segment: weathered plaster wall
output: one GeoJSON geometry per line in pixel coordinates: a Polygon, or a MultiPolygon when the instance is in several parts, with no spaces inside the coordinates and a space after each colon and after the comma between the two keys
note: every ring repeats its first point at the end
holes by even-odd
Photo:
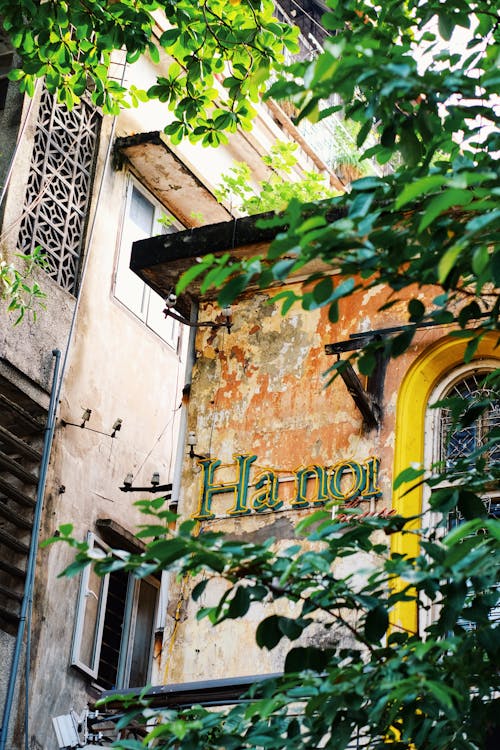
{"type": "MultiPolygon", "coordinates": [[[[13,327],[18,313],[6,314],[6,302],[0,302],[0,356],[47,392],[50,388],[53,360],[51,352],[54,347],[64,350],[75,304],[75,298],[56,284],[41,270],[37,270],[33,276],[47,296],[43,301],[46,310],[38,309],[39,314],[35,322],[28,313],[23,325],[13,327]]],[[[0,130],[6,142],[4,155],[14,159],[12,173],[4,203],[0,229],[0,255],[19,268],[22,261],[16,257],[19,228],[25,211],[25,195],[32,154],[41,87],[39,83],[33,100],[19,98],[13,86],[9,86],[8,108],[0,114],[0,130]],[[22,137],[15,148],[13,140],[16,135],[16,120],[26,124],[22,137]]]]}
{"type": "MultiPolygon", "coordinates": [[[[431,343],[445,334],[445,328],[421,329],[407,353],[388,364],[384,393],[384,419],[380,429],[365,430],[360,414],[340,377],[327,387],[325,373],[336,359],[325,354],[324,345],[344,340],[352,333],[400,325],[408,320],[404,299],[383,314],[377,311],[387,300],[387,292],[381,287],[343,301],[339,323],[330,324],[325,311],[307,312],[296,306],[284,317],[265,293],[249,294],[233,306],[232,332],[201,330],[196,341],[197,354],[190,397],[188,430],[197,434],[196,453],[220,459],[223,465],[215,474],[217,483],[235,481],[234,454],[256,454],[252,475],[266,466],[281,470],[284,481],[279,493],[290,498],[296,489],[292,474],[296,468],[313,464],[330,467],[341,460],[352,459],[361,462],[371,456],[380,457],[380,498],[367,502],[363,509],[391,509],[392,469],[396,397],[399,385],[411,362],[431,343]]],[[[197,606],[188,600],[191,584],[184,582],[171,594],[169,627],[163,653],[163,682],[174,682],[281,671],[287,646],[283,643],[272,652],[258,650],[254,640],[255,627],[262,615],[262,606],[254,606],[243,620],[211,628],[205,619],[199,622],[194,617],[197,606]]],[[[295,524],[311,510],[287,510],[286,506],[275,512],[235,517],[226,514],[233,502],[233,493],[215,496],[211,507],[217,518],[200,522],[200,530],[220,530],[251,541],[275,535],[281,548],[286,548],[293,537],[295,524]]],[[[201,472],[196,460],[185,459],[181,511],[188,517],[198,512],[201,472]]],[[[200,305],[200,320],[212,319],[216,312],[211,302],[200,305]]],[[[213,583],[199,604],[204,607],[223,587],[213,583]]],[[[307,634],[306,639],[330,637],[318,631],[307,634]]]]}
{"type": "MultiPolygon", "coordinates": [[[[97,518],[110,518],[133,533],[143,518],[133,503],[146,495],[120,492],[125,474],[133,472],[135,486],[149,486],[153,471],[159,471],[161,484],[172,481],[184,375],[186,335],[179,354],[125,308],[113,295],[113,283],[128,177],[127,173],[115,173],[104,161],[111,123],[106,121],[95,185],[95,194],[102,178],[103,182],[99,204],[93,206],[97,213],[91,243],[87,250],[87,265],[62,389],[47,488],[41,538],[51,537],[61,523],[73,523],[75,538],[84,540],[88,531],[94,531],[97,518]],[[80,423],[83,409],[92,408],[91,419],[83,429],[62,422],[80,423]],[[117,417],[124,421],[114,440],[110,436],[111,428],[117,417]]],[[[35,616],[31,696],[31,745],[49,750],[56,745],[50,718],[68,712],[72,706],[79,712],[97,695],[89,678],[78,673],[69,663],[78,589],[78,577],[70,579],[57,577],[73,557],[74,552],[64,545],[57,544],[39,551],[35,616]],[[51,687],[47,683],[47,674],[55,676],[51,687]]]]}

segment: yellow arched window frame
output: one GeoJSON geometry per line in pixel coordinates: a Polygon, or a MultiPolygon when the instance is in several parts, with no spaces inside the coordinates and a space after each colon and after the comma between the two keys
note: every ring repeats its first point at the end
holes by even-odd
{"type": "MultiPolygon", "coordinates": [[[[467,339],[447,337],[429,346],[411,365],[402,382],[398,395],[396,414],[393,478],[413,463],[424,464],[426,414],[432,392],[441,379],[452,369],[462,364],[467,339]]],[[[399,515],[412,516],[421,514],[423,505],[423,487],[419,486],[405,495],[408,486],[402,486],[393,493],[393,507],[399,515]]],[[[392,623],[414,633],[418,631],[418,611],[417,602],[397,603],[392,616],[392,623]]],[[[391,539],[391,552],[413,557],[419,554],[419,538],[417,534],[398,534],[393,535],[391,539]]],[[[497,334],[486,334],[481,341],[472,362],[487,358],[500,360],[499,340],[497,334]]],[[[413,529],[418,529],[418,523],[415,522],[413,529]]]]}

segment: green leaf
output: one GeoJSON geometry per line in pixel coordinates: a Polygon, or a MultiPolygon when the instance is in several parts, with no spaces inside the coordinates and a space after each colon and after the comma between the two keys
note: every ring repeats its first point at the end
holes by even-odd
{"type": "Polygon", "coordinates": [[[379,642],[383,638],[387,631],[389,623],[389,618],[386,608],[380,604],[369,611],[366,617],[364,629],[366,639],[371,643],[379,642]]]}
{"type": "Polygon", "coordinates": [[[256,642],[259,647],[271,650],[280,642],[284,635],[279,626],[279,619],[278,615],[271,615],[260,622],[256,631],[256,642]]]}
{"type": "Polygon", "coordinates": [[[472,269],[476,275],[480,275],[488,265],[490,257],[488,249],[486,246],[480,246],[474,253],[472,259],[472,269]]]}
{"type": "Polygon", "coordinates": [[[155,65],[159,64],[160,60],[160,56],[158,48],[154,42],[150,42],[148,46],[149,53],[152,61],[155,65]]]}
{"type": "Polygon", "coordinates": [[[159,40],[160,44],[163,48],[167,48],[172,46],[176,43],[180,36],[180,28],[173,28],[169,29],[162,33],[159,40]]]}
{"type": "Polygon", "coordinates": [[[500,288],[500,248],[497,248],[494,253],[491,259],[491,272],[493,280],[496,286],[500,288]]]}
{"type": "Polygon", "coordinates": [[[331,277],[327,277],[320,280],[314,287],[312,291],[313,298],[318,305],[324,304],[331,296],[333,292],[333,283],[331,277]]]}
{"type": "Polygon", "coordinates": [[[431,508],[445,514],[451,511],[457,506],[458,498],[458,489],[454,488],[444,488],[432,491],[429,502],[431,508]]]}
{"type": "Polygon", "coordinates": [[[219,294],[217,299],[220,306],[224,307],[232,303],[238,296],[244,292],[248,284],[249,280],[246,274],[241,274],[236,276],[227,283],[219,294]]]}
{"type": "Polygon", "coordinates": [[[194,601],[196,601],[202,596],[210,579],[206,578],[200,582],[192,589],[191,596],[194,601]]]}
{"type": "Polygon", "coordinates": [[[297,647],[290,650],[287,654],[284,667],[285,672],[290,673],[301,672],[305,670],[313,670],[321,673],[327,666],[330,658],[333,652],[329,649],[323,649],[312,646],[307,647],[297,647]]]}
{"type": "Polygon", "coordinates": [[[481,498],[472,492],[460,488],[459,493],[459,497],[457,507],[466,520],[473,520],[477,518],[487,518],[487,513],[485,505],[481,498]]]}
{"type": "Polygon", "coordinates": [[[460,694],[455,690],[447,685],[430,680],[427,680],[425,684],[426,686],[438,701],[447,708],[453,708],[453,698],[461,698],[460,694]]]}
{"type": "Polygon", "coordinates": [[[448,188],[430,201],[426,207],[418,228],[418,233],[423,232],[439,215],[455,206],[463,206],[468,204],[472,201],[473,197],[472,193],[466,189],[452,188],[448,188]]]}
{"type": "Polygon", "coordinates": [[[411,322],[419,322],[423,319],[425,312],[425,305],[419,300],[413,297],[408,304],[408,310],[410,314],[410,318],[411,322]]]}
{"type": "Polygon", "coordinates": [[[415,466],[410,466],[398,474],[398,475],[394,481],[393,487],[395,491],[402,485],[406,483],[411,482],[422,477],[425,473],[425,469],[421,467],[415,466]]]}
{"type": "Polygon", "coordinates": [[[431,175],[413,181],[405,185],[399,196],[395,199],[395,208],[398,210],[409,202],[426,194],[431,191],[440,187],[446,183],[447,179],[444,175],[431,175]]]}
{"type": "Polygon", "coordinates": [[[464,244],[460,242],[457,242],[448,249],[441,258],[438,264],[438,279],[440,283],[444,283],[449,274],[454,267],[457,259],[464,249],[464,244]]]}
{"type": "Polygon", "coordinates": [[[230,601],[224,617],[235,619],[244,616],[248,611],[250,604],[250,596],[247,588],[240,584],[236,589],[234,595],[230,601]]]}
{"type": "Polygon", "coordinates": [[[415,327],[412,327],[404,331],[390,341],[390,346],[391,356],[395,357],[399,356],[406,351],[412,342],[414,336],[416,331],[415,327]]]}
{"type": "Polygon", "coordinates": [[[455,28],[455,25],[452,14],[444,8],[438,16],[438,28],[440,34],[444,40],[449,41],[452,35],[455,28]]]}
{"type": "Polygon", "coordinates": [[[207,270],[214,261],[214,255],[208,255],[203,258],[201,263],[194,264],[183,273],[176,285],[176,294],[178,295],[182,293],[189,285],[196,278],[207,271],[207,270]]]}

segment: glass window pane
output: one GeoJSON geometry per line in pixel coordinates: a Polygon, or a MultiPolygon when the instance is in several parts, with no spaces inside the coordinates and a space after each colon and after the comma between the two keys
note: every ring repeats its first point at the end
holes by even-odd
{"type": "MultiPolygon", "coordinates": [[[[89,674],[93,677],[97,677],[97,668],[99,660],[103,622],[108,588],[109,576],[100,577],[96,575],[92,566],[88,566],[82,571],[77,603],[71,657],[71,664],[89,674]]],[[[87,540],[90,548],[97,548],[106,553],[106,545],[96,538],[94,534],[88,533],[87,540]]]]}
{"type": "Polygon", "coordinates": [[[149,669],[153,639],[154,622],[158,592],[158,587],[147,580],[141,579],[139,583],[139,591],[134,634],[131,646],[132,650],[129,683],[129,687],[138,687],[146,685],[148,681],[149,669]]]}
{"type": "MultiPolygon", "coordinates": [[[[132,189],[130,208],[130,219],[139,229],[143,233],[145,237],[150,236],[152,232],[154,215],[154,205],[134,186],[132,189]]],[[[159,230],[157,234],[161,233],[159,230]]]]}
{"type": "Polygon", "coordinates": [[[79,660],[93,670],[96,657],[96,652],[98,641],[98,625],[99,605],[101,600],[104,583],[104,579],[96,574],[94,570],[89,568],[89,575],[86,592],[84,592],[85,602],[83,625],[79,655],[79,660]]]}
{"type": "Polygon", "coordinates": [[[166,343],[170,344],[173,348],[177,348],[177,344],[180,328],[180,323],[172,317],[163,315],[163,311],[165,307],[165,302],[162,297],[151,289],[149,299],[147,315],[147,325],[161,337],[166,343]]]}
{"type": "Polygon", "coordinates": [[[144,282],[134,273],[129,269],[132,246],[133,242],[150,237],[154,218],[154,205],[133,186],[129,195],[127,211],[123,225],[119,257],[115,282],[115,296],[126,305],[128,309],[141,319],[145,320],[147,309],[148,289],[144,282]]]}

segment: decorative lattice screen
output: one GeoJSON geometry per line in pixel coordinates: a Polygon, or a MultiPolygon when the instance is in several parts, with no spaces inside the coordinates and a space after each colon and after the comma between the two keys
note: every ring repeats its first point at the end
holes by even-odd
{"type": "Polygon", "coordinates": [[[32,159],[18,243],[21,252],[30,254],[36,246],[41,246],[47,258],[47,272],[63,288],[74,294],[77,288],[78,272],[89,201],[100,121],[100,117],[94,108],[84,102],[70,112],[64,106],[57,104],[53,96],[44,89],[41,98],[32,159]]]}

